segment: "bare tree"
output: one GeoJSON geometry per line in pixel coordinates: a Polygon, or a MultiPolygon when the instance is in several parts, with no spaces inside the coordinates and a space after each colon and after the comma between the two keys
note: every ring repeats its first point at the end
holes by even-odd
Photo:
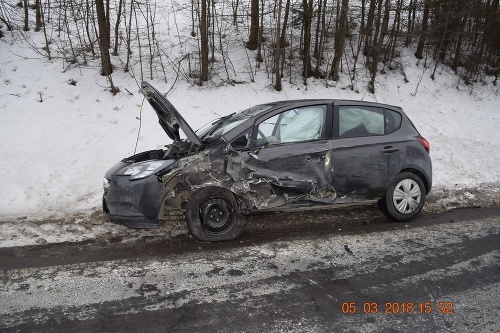
{"type": "Polygon", "coordinates": [[[313,53],[314,57],[318,59],[319,57],[319,43],[320,43],[319,39],[321,23],[321,19],[325,16],[322,13],[322,8],[324,0],[319,0],[318,4],[317,15],[316,28],[315,33],[315,37],[313,53]]]}
{"type": "Polygon", "coordinates": [[[349,0],[342,0],[342,4],[339,21],[339,26],[336,32],[335,39],[335,53],[333,61],[331,70],[329,76],[330,79],[337,81],[339,77],[340,63],[342,56],[344,52],[345,42],[345,37],[347,30],[348,14],[349,0]]]}
{"type": "Polygon", "coordinates": [[[466,24],[469,19],[469,16],[470,12],[466,11],[458,28],[457,37],[457,41],[455,49],[454,59],[452,64],[451,67],[455,72],[456,74],[460,61],[461,57],[462,47],[465,35],[465,30],[466,24]]]}
{"type": "Polygon", "coordinates": [[[209,53],[208,46],[207,19],[207,0],[201,0],[201,6],[200,25],[199,25],[201,41],[201,47],[200,51],[201,55],[201,75],[200,77],[201,81],[208,81],[208,70],[209,62],[208,51],[209,53]]]}
{"type": "MultiPolygon", "coordinates": [[[[49,40],[47,35],[46,28],[45,24],[43,24],[43,30],[45,42],[45,46],[47,54],[48,60],[50,60],[52,59],[51,55],[50,50],[49,40]]],[[[42,21],[44,21],[44,15],[43,10],[44,9],[40,8],[40,12],[42,21]]]]}
{"type": "Polygon", "coordinates": [[[283,71],[284,73],[285,61],[285,54],[286,40],[286,36],[288,21],[290,9],[290,0],[287,0],[285,8],[284,18],[283,23],[283,27],[281,32],[281,36],[279,42],[279,47],[283,49],[283,52],[281,52],[281,70],[280,77],[283,78],[284,76],[283,71]]]}
{"type": "Polygon", "coordinates": [[[311,29],[313,6],[313,0],[302,0],[303,18],[303,46],[302,51],[303,71],[304,83],[307,84],[307,78],[314,75],[312,68],[310,56],[311,42],[311,29]]]}
{"type": "Polygon", "coordinates": [[[417,48],[415,55],[418,59],[422,59],[422,55],[427,35],[430,6],[431,0],[425,0],[424,3],[423,18],[422,16],[421,30],[418,43],[417,48]]]}
{"type": "Polygon", "coordinates": [[[251,0],[251,25],[250,30],[249,39],[246,44],[246,47],[251,50],[255,50],[258,48],[259,23],[259,0],[251,0]]]}
{"type": "Polygon", "coordinates": [[[109,44],[110,46],[109,36],[107,28],[107,21],[103,0],[95,0],[97,20],[98,25],[99,29],[99,37],[98,35],[100,53],[101,63],[101,75],[105,76],[109,76],[112,72],[112,68],[109,51],[109,44]]]}
{"type": "Polygon", "coordinates": [[[29,31],[29,13],[28,8],[29,10],[28,4],[28,0],[23,0],[24,14],[24,31],[29,31]]]}
{"type": "Polygon", "coordinates": [[[415,28],[416,9],[417,7],[417,0],[410,0],[409,6],[408,9],[408,21],[407,32],[405,42],[405,46],[408,47],[411,43],[415,28]]]}
{"type": "Polygon", "coordinates": [[[43,25],[41,13],[41,2],[40,0],[36,0],[35,5],[35,12],[36,10],[35,19],[35,31],[40,31],[40,29],[43,25]]]}
{"type": "Polygon", "coordinates": [[[276,80],[275,83],[275,87],[276,91],[281,91],[282,89],[281,79],[280,64],[281,39],[280,30],[281,22],[282,0],[278,0],[278,7],[276,29],[275,57],[274,62],[274,71],[276,80]]]}
{"type": "Polygon", "coordinates": [[[259,63],[263,62],[262,51],[263,28],[264,8],[264,0],[261,0],[261,7],[260,20],[260,24],[258,34],[258,39],[259,39],[256,59],[258,68],[261,65],[259,63]]]}
{"type": "Polygon", "coordinates": [[[364,40],[365,42],[363,54],[365,55],[367,60],[366,63],[366,67],[370,66],[370,61],[369,55],[371,52],[371,44],[373,32],[373,24],[375,16],[375,12],[376,4],[378,0],[371,0],[369,9],[368,13],[367,24],[366,22],[364,33],[365,31],[365,36],[364,40]]]}
{"type": "Polygon", "coordinates": [[[116,56],[118,55],[118,46],[119,28],[121,20],[122,10],[123,4],[123,0],[119,0],[118,11],[116,16],[115,31],[115,43],[113,51],[113,55],[116,56]]]}

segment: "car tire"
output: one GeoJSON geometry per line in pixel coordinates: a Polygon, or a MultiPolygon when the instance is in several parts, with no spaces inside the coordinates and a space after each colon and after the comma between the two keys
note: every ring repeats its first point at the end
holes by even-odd
{"type": "Polygon", "coordinates": [[[224,189],[215,187],[207,187],[195,191],[188,201],[186,211],[186,220],[188,228],[193,237],[201,241],[223,241],[232,240],[238,238],[242,233],[246,223],[246,218],[240,214],[238,205],[235,198],[234,194],[224,189]]]}
{"type": "Polygon", "coordinates": [[[425,203],[426,190],[422,180],[416,175],[410,172],[402,172],[395,177],[392,181],[383,198],[379,200],[379,205],[382,211],[386,216],[395,220],[404,222],[410,220],[420,213],[425,203]]]}

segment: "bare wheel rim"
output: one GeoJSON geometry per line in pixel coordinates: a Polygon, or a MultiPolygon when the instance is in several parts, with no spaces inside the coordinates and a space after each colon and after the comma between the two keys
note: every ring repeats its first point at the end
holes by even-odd
{"type": "Polygon", "coordinates": [[[200,209],[199,213],[203,228],[210,232],[217,233],[222,232],[228,228],[232,223],[234,218],[232,209],[230,203],[226,200],[222,198],[213,198],[204,202],[200,205],[200,209]]]}
{"type": "Polygon", "coordinates": [[[421,195],[422,195],[420,187],[414,180],[410,179],[404,179],[397,184],[394,190],[393,195],[393,203],[398,212],[402,214],[410,214],[414,212],[418,207],[421,201],[421,195]]]}

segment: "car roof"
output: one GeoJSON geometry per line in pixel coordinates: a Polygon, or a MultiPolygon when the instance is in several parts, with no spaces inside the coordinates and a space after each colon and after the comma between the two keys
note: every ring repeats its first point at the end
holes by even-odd
{"type": "Polygon", "coordinates": [[[295,100],[290,100],[278,101],[262,104],[263,105],[267,105],[272,107],[273,109],[288,106],[295,104],[304,104],[317,102],[332,103],[335,105],[343,105],[381,107],[393,109],[397,109],[398,111],[402,111],[402,108],[398,106],[368,101],[363,101],[343,99],[297,99],[295,100]]]}

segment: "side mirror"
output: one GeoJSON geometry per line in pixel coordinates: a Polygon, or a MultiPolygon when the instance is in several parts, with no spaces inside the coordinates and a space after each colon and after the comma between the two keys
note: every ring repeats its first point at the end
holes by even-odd
{"type": "Polygon", "coordinates": [[[228,154],[232,155],[236,153],[236,151],[229,142],[224,149],[223,152],[224,154],[228,154]]]}

